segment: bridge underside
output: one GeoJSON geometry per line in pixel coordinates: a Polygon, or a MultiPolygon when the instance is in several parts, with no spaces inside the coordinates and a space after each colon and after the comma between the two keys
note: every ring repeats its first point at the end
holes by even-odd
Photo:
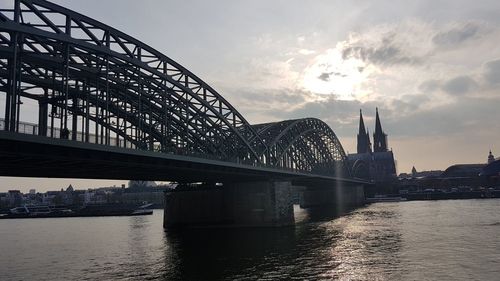
{"type": "Polygon", "coordinates": [[[300,184],[310,182],[328,182],[337,181],[358,183],[357,180],[314,175],[264,167],[250,167],[246,165],[221,161],[131,149],[120,148],[58,139],[0,131],[0,176],[64,178],[113,179],[128,179],[188,182],[212,182],[261,180],[270,178],[283,180],[296,181],[300,184]]]}
{"type": "Polygon", "coordinates": [[[70,141],[51,139],[49,143],[44,139],[34,136],[6,136],[5,132],[0,132],[1,137],[0,142],[0,175],[5,176],[65,178],[113,179],[166,180],[185,182],[214,181],[218,179],[245,178],[250,179],[261,176],[252,173],[246,169],[240,169],[236,167],[231,167],[209,160],[190,161],[189,157],[179,157],[174,155],[153,153],[147,151],[143,151],[80,143],[76,144],[70,141]]]}

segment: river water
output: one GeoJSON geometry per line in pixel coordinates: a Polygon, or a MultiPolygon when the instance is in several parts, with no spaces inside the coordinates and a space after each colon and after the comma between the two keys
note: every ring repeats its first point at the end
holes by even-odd
{"type": "Polygon", "coordinates": [[[156,210],[152,216],[131,217],[64,218],[0,220],[0,280],[329,280],[333,279],[352,280],[500,280],[500,200],[496,199],[478,200],[422,201],[372,204],[336,218],[314,215],[296,207],[296,217],[300,221],[295,227],[250,229],[197,229],[180,232],[162,230],[162,210],[156,210]]]}

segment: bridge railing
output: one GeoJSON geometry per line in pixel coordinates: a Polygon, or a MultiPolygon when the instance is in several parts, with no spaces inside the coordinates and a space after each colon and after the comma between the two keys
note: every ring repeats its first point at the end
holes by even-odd
{"type": "MultiPolygon", "coordinates": [[[[99,137],[94,134],[89,134],[88,142],[85,139],[85,135],[77,131],[75,139],[71,138],[73,131],[69,130],[65,133],[68,135],[67,139],[75,141],[91,143],[131,149],[135,149],[148,150],[170,154],[181,155],[214,160],[221,160],[214,156],[200,153],[188,151],[180,147],[173,147],[168,150],[162,149],[160,144],[153,144],[153,147],[139,147],[131,142],[111,137],[109,139],[109,143],[103,143],[99,139],[99,137]]],[[[32,135],[40,135],[51,138],[62,139],[61,134],[61,129],[55,127],[53,128],[49,126],[45,135],[39,134],[39,125],[34,123],[24,122],[18,122],[16,129],[17,133],[32,135]]],[[[5,119],[0,118],[0,130],[5,130],[5,119]]],[[[234,159],[234,162],[241,163],[238,159],[234,159]]],[[[265,163],[257,166],[266,167],[265,163]]]]}
{"type": "MultiPolygon", "coordinates": [[[[25,122],[17,122],[17,133],[32,135],[41,135],[39,132],[39,125],[33,123],[25,122]]],[[[107,145],[127,148],[131,148],[133,149],[137,147],[133,143],[122,140],[118,140],[115,138],[110,138],[110,143],[107,145]]],[[[61,139],[61,129],[57,128],[48,127],[45,136],[53,138],[61,139]]],[[[89,134],[88,143],[98,144],[100,143],[98,139],[95,134],[89,134]]],[[[85,135],[80,132],[76,132],[76,139],[69,138],[72,140],[83,142],[85,142],[85,135]]],[[[5,119],[0,118],[0,130],[5,130],[5,119]]],[[[67,135],[71,136],[72,134],[71,130],[69,130],[67,135]]]]}
{"type": "MultiPolygon", "coordinates": [[[[118,147],[130,149],[136,149],[152,151],[163,153],[193,157],[214,160],[220,160],[216,156],[188,151],[182,148],[174,147],[169,150],[161,149],[161,145],[153,145],[153,147],[139,147],[130,142],[127,142],[121,139],[111,138],[109,139],[109,143],[102,143],[95,134],[89,134],[89,138],[87,142],[85,139],[85,135],[80,132],[76,132],[76,139],[72,139],[72,131],[65,132],[69,137],[66,139],[74,141],[118,147]]],[[[32,135],[39,135],[39,125],[37,124],[26,122],[18,122],[18,128],[17,133],[32,135]]],[[[300,172],[306,174],[331,176],[331,173],[324,171],[306,171],[285,167],[272,167],[291,172],[300,172]]],[[[45,137],[52,138],[61,139],[61,129],[54,127],[48,127],[45,137]]],[[[258,167],[269,168],[269,165],[262,163],[253,163],[252,166],[258,167]]],[[[0,118],[0,130],[5,130],[5,119],[0,118]]],[[[231,162],[241,164],[248,164],[233,158],[231,162]]]]}

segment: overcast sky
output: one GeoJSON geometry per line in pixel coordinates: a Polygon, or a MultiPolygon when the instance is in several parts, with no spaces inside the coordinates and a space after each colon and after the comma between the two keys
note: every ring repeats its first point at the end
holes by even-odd
{"type": "MultiPolygon", "coordinates": [[[[319,117],[331,126],[348,152],[355,152],[359,110],[363,110],[368,128],[373,133],[375,107],[379,108],[383,129],[387,134],[397,162],[398,172],[409,172],[414,165],[418,170],[443,169],[454,163],[485,163],[489,149],[500,155],[500,9],[500,1],[332,1],[185,1],[86,0],[82,1],[54,1],[69,8],[101,21],[143,41],[185,66],[217,90],[243,114],[251,124],[292,118],[319,117]]],[[[76,180],[33,180],[2,178],[0,188],[11,188],[48,187],[60,188],[76,180]]],[[[81,180],[76,183],[77,187],[118,184],[126,181],[92,182],[81,180]]]]}

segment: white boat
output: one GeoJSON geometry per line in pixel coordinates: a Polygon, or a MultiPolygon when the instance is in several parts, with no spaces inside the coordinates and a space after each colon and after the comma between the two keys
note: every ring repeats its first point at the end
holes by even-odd
{"type": "Polygon", "coordinates": [[[54,214],[63,215],[68,215],[74,212],[69,209],[62,207],[58,207],[46,205],[30,205],[26,204],[22,206],[10,209],[11,215],[20,216],[27,216],[31,217],[42,216],[56,215],[54,214]]]}
{"type": "Polygon", "coordinates": [[[149,215],[153,213],[153,209],[147,209],[153,205],[154,204],[146,204],[139,207],[135,210],[133,211],[131,215],[149,215]]]}
{"type": "Polygon", "coordinates": [[[10,209],[11,214],[17,215],[26,214],[34,215],[47,214],[51,213],[52,211],[48,205],[25,205],[23,206],[10,209]]]}

